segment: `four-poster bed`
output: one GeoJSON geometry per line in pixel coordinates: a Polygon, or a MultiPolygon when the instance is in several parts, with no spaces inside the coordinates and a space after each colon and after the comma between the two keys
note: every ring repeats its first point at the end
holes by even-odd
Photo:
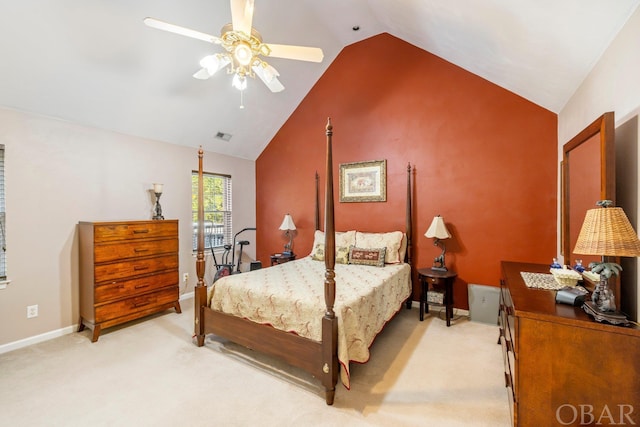
{"type": "MultiPolygon", "coordinates": [[[[326,159],[325,226],[324,233],[316,231],[315,247],[321,247],[321,256],[324,260],[324,275],[317,259],[311,256],[284,264],[221,279],[208,291],[203,279],[205,269],[204,250],[202,168],[203,150],[199,149],[198,190],[198,227],[196,269],[198,280],[195,290],[195,334],[198,346],[204,345],[205,334],[214,334],[251,349],[280,358],[288,364],[302,369],[320,380],[325,390],[327,405],[333,404],[339,372],[342,364],[342,382],[349,388],[348,365],[350,360],[366,362],[369,355],[368,350],[374,338],[405,302],[409,309],[411,302],[411,167],[407,167],[406,231],[393,233],[336,233],[334,218],[333,167],[332,150],[332,126],[329,119],[326,128],[326,159]],[[342,245],[353,237],[352,243],[396,238],[399,233],[402,243],[388,245],[379,252],[384,268],[347,264],[339,257],[336,267],[336,239],[342,245]],[[261,283],[251,288],[243,288],[243,284],[257,278],[261,283]],[[336,273],[339,277],[340,297],[336,303],[336,273]],[[278,312],[287,304],[292,307],[290,313],[278,312]],[[252,299],[261,301],[264,307],[250,305],[252,299]],[[324,287],[315,286],[324,277],[324,287]],[[269,311],[273,311],[273,318],[266,317],[269,311]],[[319,236],[323,237],[323,243],[319,243],[319,236]],[[280,298],[286,293],[288,299],[280,298]]],[[[316,202],[316,229],[319,228],[319,210],[316,202]]],[[[355,245],[351,244],[350,251],[357,251],[355,245]]],[[[316,183],[316,201],[318,192],[316,183]]]]}

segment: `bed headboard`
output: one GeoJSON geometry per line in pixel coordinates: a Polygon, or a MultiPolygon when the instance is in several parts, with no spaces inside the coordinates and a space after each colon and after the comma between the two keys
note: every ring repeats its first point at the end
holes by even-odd
{"type": "MultiPolygon", "coordinates": [[[[405,222],[405,232],[407,239],[407,248],[404,261],[412,266],[412,238],[413,234],[412,219],[412,175],[413,169],[410,163],[408,163],[407,168],[406,197],[405,222]]],[[[319,188],[319,175],[317,171],[315,173],[315,230],[321,230],[320,225],[320,211],[319,188]]],[[[330,120],[326,131],[329,132],[330,120]]],[[[331,182],[332,192],[333,190],[333,183],[331,182]]],[[[333,198],[331,202],[333,209],[333,198]]],[[[332,175],[332,168],[331,170],[331,177],[332,175]]]]}

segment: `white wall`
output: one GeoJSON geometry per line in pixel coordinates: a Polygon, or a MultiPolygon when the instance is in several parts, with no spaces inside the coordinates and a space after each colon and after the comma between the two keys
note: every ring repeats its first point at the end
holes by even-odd
{"type": "MultiPolygon", "coordinates": [[[[633,120],[637,120],[640,109],[640,9],[639,7],[625,25],[579,88],[559,114],[558,125],[559,147],[560,159],[562,151],[562,145],[569,140],[590,123],[605,112],[614,111],[616,119],[616,134],[618,129],[633,120]]],[[[617,185],[637,189],[638,182],[628,183],[620,182],[620,174],[617,174],[617,185]]],[[[640,297],[636,291],[636,314],[640,305],[640,297]]],[[[635,139],[636,144],[640,143],[636,131],[635,139]]],[[[632,206],[633,211],[638,211],[640,206],[632,206]]],[[[637,232],[639,224],[636,219],[635,227],[637,232]]],[[[637,169],[638,161],[637,157],[634,162],[637,169]]],[[[640,199],[636,194],[635,200],[640,199]]]]}
{"type": "MultiPolygon", "coordinates": [[[[164,189],[161,201],[164,218],[180,220],[180,278],[186,271],[190,277],[188,285],[181,284],[180,294],[192,291],[196,281],[195,260],[192,254],[191,185],[191,172],[198,167],[197,149],[133,137],[53,119],[0,108],[0,144],[5,144],[5,167],[7,220],[7,272],[11,282],[0,294],[0,346],[76,325],[79,319],[78,296],[78,259],[77,222],[84,221],[139,220],[152,219],[154,198],[150,190],[154,182],[164,183],[164,189]],[[39,304],[39,317],[26,319],[26,306],[39,304]]],[[[233,181],[234,229],[255,226],[255,165],[253,161],[205,152],[204,171],[231,174],[233,181]]],[[[250,256],[255,257],[255,243],[246,249],[250,256]]]]}

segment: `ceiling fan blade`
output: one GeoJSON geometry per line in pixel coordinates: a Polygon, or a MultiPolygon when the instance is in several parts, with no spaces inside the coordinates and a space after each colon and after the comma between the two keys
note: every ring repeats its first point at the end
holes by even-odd
{"type": "Polygon", "coordinates": [[[272,92],[279,92],[285,89],[281,83],[276,77],[280,75],[273,67],[265,63],[261,65],[256,65],[252,67],[252,68],[255,73],[272,92]]]}
{"type": "Polygon", "coordinates": [[[274,57],[297,60],[316,62],[321,62],[324,56],[322,49],[318,48],[310,47],[286,45],[274,44],[267,44],[268,48],[271,50],[270,57],[274,57]]]}
{"type": "Polygon", "coordinates": [[[233,30],[237,32],[242,32],[246,35],[251,36],[252,22],[254,10],[254,0],[230,0],[231,7],[232,23],[233,30]]]}
{"type": "Polygon", "coordinates": [[[144,23],[148,26],[153,28],[178,34],[212,43],[220,43],[220,39],[218,37],[204,33],[194,30],[182,27],[152,18],[148,17],[144,19],[144,23]]]}

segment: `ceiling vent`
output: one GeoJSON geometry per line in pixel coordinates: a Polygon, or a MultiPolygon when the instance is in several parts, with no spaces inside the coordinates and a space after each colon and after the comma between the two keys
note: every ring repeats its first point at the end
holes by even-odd
{"type": "Polygon", "coordinates": [[[216,138],[227,142],[231,140],[232,135],[230,134],[218,131],[215,137],[216,138]]]}

